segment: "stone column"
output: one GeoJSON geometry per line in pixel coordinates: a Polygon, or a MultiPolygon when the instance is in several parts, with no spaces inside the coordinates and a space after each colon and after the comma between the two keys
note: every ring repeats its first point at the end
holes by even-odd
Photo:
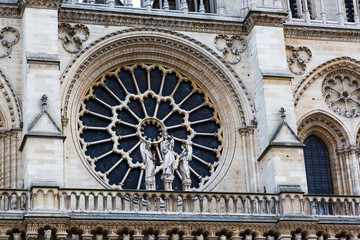
{"type": "Polygon", "coordinates": [[[24,164],[24,184],[26,189],[36,182],[39,185],[49,185],[62,187],[64,182],[63,169],[63,142],[64,136],[61,132],[61,102],[60,83],[59,79],[60,73],[59,65],[60,61],[57,42],[58,40],[58,10],[63,0],[49,0],[47,1],[37,0],[26,1],[22,20],[23,32],[23,58],[22,62],[23,80],[23,138],[20,148],[24,164]],[[48,114],[44,114],[44,106],[41,105],[41,100],[43,95],[47,95],[47,110],[48,114]]]}

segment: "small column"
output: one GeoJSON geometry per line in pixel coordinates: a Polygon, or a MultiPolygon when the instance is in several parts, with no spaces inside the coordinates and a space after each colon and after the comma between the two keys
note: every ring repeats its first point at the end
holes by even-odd
{"type": "Polygon", "coordinates": [[[181,10],[185,13],[183,14],[188,14],[189,9],[188,6],[187,1],[185,0],[181,0],[181,5],[180,10],[181,10]]]}
{"type": "Polygon", "coordinates": [[[321,14],[321,19],[323,24],[326,24],[327,22],[326,18],[326,14],[324,10],[324,5],[323,0],[320,0],[320,6],[321,10],[320,8],[321,11],[320,16],[321,14]]]}
{"type": "Polygon", "coordinates": [[[200,0],[199,11],[201,13],[205,13],[205,9],[203,0],[200,0]]]}
{"type": "Polygon", "coordinates": [[[345,18],[344,20],[344,15],[342,5],[343,7],[342,2],[341,0],[336,0],[337,8],[337,13],[338,21],[339,25],[343,26],[344,24],[345,18]]]}
{"type": "Polygon", "coordinates": [[[106,3],[110,8],[114,8],[115,4],[115,0],[107,0],[106,3]]]}
{"type": "Polygon", "coordinates": [[[225,13],[225,7],[224,0],[217,0],[217,13],[221,15],[224,15],[225,13]]]}
{"type": "Polygon", "coordinates": [[[164,2],[163,9],[166,10],[170,10],[169,4],[168,0],[164,0],[164,2]]]}
{"type": "Polygon", "coordinates": [[[153,10],[152,9],[151,2],[150,0],[145,0],[145,2],[144,7],[149,11],[153,10]]]}
{"type": "Polygon", "coordinates": [[[351,146],[350,149],[350,157],[352,173],[353,187],[353,194],[358,195],[360,194],[360,190],[359,175],[359,164],[356,158],[356,151],[358,151],[357,147],[355,146],[351,146]]]}
{"type": "Polygon", "coordinates": [[[353,0],[354,17],[354,22],[355,20],[356,25],[359,25],[359,17],[358,8],[359,8],[358,4],[356,0],[353,0]]]}
{"type": "Polygon", "coordinates": [[[304,6],[305,20],[306,23],[310,23],[310,13],[308,8],[308,4],[307,0],[304,0],[304,6]]]}

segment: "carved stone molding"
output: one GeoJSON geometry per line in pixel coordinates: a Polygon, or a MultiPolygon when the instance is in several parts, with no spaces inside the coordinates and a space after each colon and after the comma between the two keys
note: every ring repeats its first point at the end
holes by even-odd
{"type": "Polygon", "coordinates": [[[288,24],[284,24],[284,34],[286,38],[309,39],[325,40],[348,41],[356,42],[360,41],[360,33],[359,29],[352,28],[352,29],[337,28],[333,28],[328,26],[320,27],[313,27],[315,26],[307,27],[310,25],[304,26],[295,26],[288,24]]]}
{"type": "Polygon", "coordinates": [[[246,33],[249,33],[255,25],[264,26],[270,26],[281,27],[283,26],[286,19],[287,13],[285,12],[275,13],[271,12],[255,11],[250,11],[244,20],[243,29],[246,33]]]}
{"type": "MultiPolygon", "coordinates": [[[[252,115],[255,111],[253,102],[245,86],[238,75],[226,61],[214,51],[205,45],[194,39],[188,36],[175,32],[169,30],[152,28],[136,28],[132,29],[128,29],[112,33],[105,36],[99,39],[92,43],[77,54],[64,71],[61,78],[61,83],[67,76],[67,74],[76,61],[87,51],[92,47],[110,37],[120,35],[124,33],[140,31],[149,31],[169,34],[183,38],[195,44],[209,52],[223,63],[239,83],[241,88],[245,95],[252,113],[252,115]]],[[[150,38],[143,39],[143,38],[132,39],[131,42],[128,40],[119,40],[114,43],[114,46],[109,46],[105,49],[103,49],[99,52],[92,56],[93,59],[89,59],[80,66],[76,72],[70,84],[66,93],[65,100],[63,107],[63,115],[67,116],[68,109],[70,96],[73,88],[78,78],[81,74],[83,70],[96,58],[100,55],[108,51],[111,51],[112,47],[116,47],[118,46],[144,42],[148,43],[153,42],[160,42],[165,41],[161,38],[155,37],[155,34],[154,37],[150,38]]],[[[227,77],[226,77],[219,71],[219,75],[225,84],[227,86],[231,89],[232,95],[241,114],[241,118],[244,125],[247,125],[242,104],[242,101],[236,89],[232,85],[227,77]]],[[[170,46],[176,44],[178,49],[184,48],[185,51],[189,52],[193,52],[193,56],[197,56],[198,58],[202,58],[202,61],[205,61],[208,66],[212,66],[213,70],[217,68],[213,63],[208,61],[202,54],[198,52],[194,52],[194,50],[187,47],[174,42],[174,43],[169,39],[165,42],[170,46]]]]}
{"type": "Polygon", "coordinates": [[[316,112],[304,117],[298,125],[298,133],[299,139],[303,142],[311,135],[321,135],[321,137],[324,142],[328,142],[332,145],[334,150],[342,147],[349,142],[349,138],[347,133],[338,121],[327,114],[320,112],[316,112]]]}
{"type": "Polygon", "coordinates": [[[22,5],[21,3],[17,3],[16,1],[12,2],[1,2],[0,5],[0,17],[13,18],[21,18],[22,14],[22,9],[23,11],[22,5]]]}
{"type": "Polygon", "coordinates": [[[12,46],[16,44],[19,40],[20,38],[20,34],[17,29],[8,26],[1,29],[0,30],[0,38],[1,44],[5,49],[5,53],[0,52],[0,58],[2,58],[6,57],[10,55],[12,51],[12,46]]]}
{"type": "Polygon", "coordinates": [[[63,1],[61,0],[21,0],[25,5],[26,7],[39,8],[57,9],[60,7],[63,1]]]}
{"type": "Polygon", "coordinates": [[[246,50],[247,46],[247,42],[244,37],[243,37],[239,35],[228,36],[224,34],[220,34],[215,37],[214,43],[217,49],[222,52],[224,58],[227,62],[231,64],[235,64],[239,62],[241,58],[241,53],[242,53],[246,50]]]}
{"type": "Polygon", "coordinates": [[[311,50],[308,48],[304,46],[295,47],[290,45],[286,45],[287,55],[287,60],[290,71],[294,73],[295,74],[299,75],[303,74],[306,70],[306,64],[311,61],[312,55],[311,50]]]}
{"type": "Polygon", "coordinates": [[[329,108],[339,115],[345,117],[352,118],[360,116],[360,74],[357,73],[348,69],[339,69],[331,72],[326,76],[323,82],[322,86],[322,90],[323,96],[329,108]]]}
{"type": "Polygon", "coordinates": [[[340,57],[333,59],[332,59],[320,65],[307,74],[298,84],[295,89],[294,93],[295,105],[297,105],[303,94],[310,85],[315,81],[320,78],[324,76],[328,73],[335,70],[340,69],[348,69],[354,72],[359,72],[360,74],[360,61],[357,60],[349,57],[343,56],[344,57],[340,57]]]}
{"type": "Polygon", "coordinates": [[[220,31],[229,34],[238,34],[243,31],[241,19],[237,19],[234,22],[234,18],[229,18],[216,20],[212,19],[210,20],[205,18],[201,19],[190,19],[185,17],[183,18],[176,15],[172,16],[170,11],[167,15],[152,15],[152,16],[141,14],[137,14],[133,12],[130,16],[126,11],[108,11],[104,12],[100,9],[94,10],[77,7],[77,8],[73,5],[63,4],[59,12],[59,22],[70,22],[86,24],[98,24],[116,26],[145,27],[150,28],[154,27],[165,28],[170,28],[174,30],[184,31],[199,32],[217,33],[220,31]]]}
{"type": "Polygon", "coordinates": [[[7,103],[10,117],[11,121],[11,128],[17,128],[21,127],[22,123],[22,113],[19,101],[13,87],[0,68],[0,92],[1,90],[3,96],[7,103]]]}
{"type": "Polygon", "coordinates": [[[66,23],[60,23],[59,26],[59,39],[63,40],[62,41],[62,44],[65,50],[71,53],[75,53],[79,52],[82,48],[82,43],[88,40],[90,33],[90,31],[88,27],[82,24],[77,24],[73,25],[66,23]]]}

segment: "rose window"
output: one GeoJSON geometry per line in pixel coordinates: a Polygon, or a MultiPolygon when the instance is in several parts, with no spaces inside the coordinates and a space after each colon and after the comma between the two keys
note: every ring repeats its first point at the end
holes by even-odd
{"type": "Polygon", "coordinates": [[[351,73],[341,74],[335,73],[330,73],[325,79],[322,87],[325,100],[329,107],[333,110],[338,114],[345,117],[356,117],[360,116],[360,83],[357,76],[355,76],[351,73]]]}
{"type": "Polygon", "coordinates": [[[181,175],[178,169],[180,156],[183,143],[191,144],[193,150],[192,159],[189,163],[192,189],[201,188],[211,179],[220,164],[223,146],[223,128],[221,118],[214,103],[204,89],[195,81],[173,69],[153,64],[136,64],[132,65],[121,66],[103,74],[90,86],[85,95],[79,111],[78,126],[80,144],[87,162],[91,168],[108,186],[118,189],[145,189],[145,171],[146,167],[142,160],[140,146],[144,142],[150,143],[152,152],[155,157],[155,181],[156,189],[165,189],[161,180],[164,162],[161,155],[160,145],[166,131],[174,139],[175,167],[173,186],[173,190],[182,190],[181,175]]]}

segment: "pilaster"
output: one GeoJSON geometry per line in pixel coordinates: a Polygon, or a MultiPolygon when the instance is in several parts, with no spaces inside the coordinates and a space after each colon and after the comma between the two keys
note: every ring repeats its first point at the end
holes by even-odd
{"type": "Polygon", "coordinates": [[[23,153],[22,155],[24,164],[24,184],[26,188],[32,186],[32,181],[36,181],[38,185],[47,185],[48,182],[55,183],[58,187],[63,187],[63,142],[64,136],[61,132],[61,117],[60,86],[59,75],[60,77],[58,43],[58,9],[61,4],[62,0],[25,0],[24,9],[22,20],[23,31],[23,51],[22,55],[23,61],[23,129],[24,129],[20,148],[23,153]],[[45,94],[47,97],[47,114],[41,119],[39,119],[44,110],[40,100],[45,94]],[[33,126],[37,120],[37,126],[33,126]]]}

